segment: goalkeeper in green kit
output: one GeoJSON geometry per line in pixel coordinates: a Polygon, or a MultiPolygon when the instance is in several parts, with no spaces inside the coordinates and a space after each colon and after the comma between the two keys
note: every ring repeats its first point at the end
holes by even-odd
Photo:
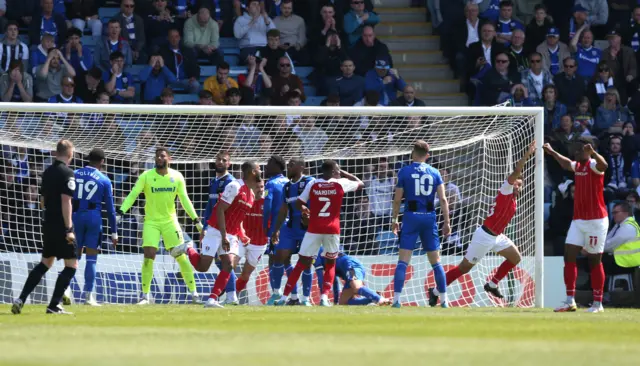
{"type": "Polygon", "coordinates": [[[196,289],[193,268],[185,254],[176,253],[173,249],[184,242],[182,229],[179,224],[176,212],[175,200],[177,195],[186,212],[194,222],[198,231],[202,232],[202,226],[187,193],[184,176],[179,172],[168,167],[171,160],[169,151],[165,148],[159,147],[155,153],[155,168],[146,171],[141,174],[120,208],[120,213],[124,214],[130,209],[140,193],[145,192],[145,215],[143,229],[143,244],[144,258],[142,266],[142,297],[137,305],[146,305],[150,303],[150,289],[153,276],[153,265],[161,238],[164,243],[165,249],[169,251],[179,265],[181,274],[191,294],[193,303],[202,303],[196,289]]]}

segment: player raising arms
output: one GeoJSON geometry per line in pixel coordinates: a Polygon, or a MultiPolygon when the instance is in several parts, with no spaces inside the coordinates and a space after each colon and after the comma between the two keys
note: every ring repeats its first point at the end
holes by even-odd
{"type": "MultiPolygon", "coordinates": [[[[392,221],[392,231],[397,235],[399,228],[398,218],[402,201],[405,197],[405,208],[402,232],[400,238],[399,257],[394,276],[394,292],[393,307],[401,307],[400,299],[405,280],[406,271],[419,236],[423,247],[427,253],[428,259],[432,266],[442,307],[447,307],[445,274],[440,262],[439,251],[440,247],[437,218],[434,205],[435,195],[438,194],[444,222],[442,231],[445,237],[450,234],[449,207],[445,192],[445,186],[438,170],[426,163],[429,153],[429,145],[423,140],[414,142],[412,154],[412,163],[400,169],[393,202],[392,221]]],[[[433,289],[429,289],[429,306],[437,305],[438,295],[434,294],[433,289]]]]}
{"type": "Polygon", "coordinates": [[[86,263],[84,273],[84,289],[85,305],[100,306],[97,302],[93,291],[95,283],[97,258],[102,236],[102,219],[101,210],[104,205],[108,214],[108,219],[113,245],[116,246],[118,241],[116,218],[111,180],[100,171],[105,161],[105,153],[100,149],[95,148],[89,152],[89,165],[83,168],[77,169],[74,173],[77,188],[74,193],[73,206],[73,221],[78,247],[78,258],[82,257],[83,247],[86,255],[86,263]]]}
{"type": "Polygon", "coordinates": [[[304,236],[299,252],[299,259],[287,281],[282,297],[274,305],[284,305],[287,298],[304,270],[310,269],[314,259],[320,248],[324,247],[324,274],[322,291],[320,303],[321,306],[331,306],[327,296],[332,288],[335,276],[335,262],[339,251],[340,217],[343,198],[346,193],[355,191],[364,187],[364,183],[356,177],[340,169],[335,161],[329,160],[322,164],[322,178],[317,179],[307,186],[297,200],[296,204],[301,211],[309,211],[309,224],[307,232],[304,236]]]}
{"type": "Polygon", "coordinates": [[[177,219],[175,199],[177,195],[186,212],[192,220],[199,232],[203,229],[191,201],[188,196],[183,175],[179,172],[170,168],[171,157],[169,151],[163,147],[158,147],[155,153],[155,168],[143,172],[139,177],[130,193],[125,199],[120,209],[121,213],[125,214],[131,207],[139,195],[144,192],[145,196],[145,215],[143,229],[143,244],[144,258],[142,268],[142,297],[138,304],[145,305],[150,303],[150,289],[153,276],[153,266],[161,237],[165,247],[171,254],[179,265],[181,274],[191,294],[193,303],[200,303],[200,297],[197,293],[193,269],[184,253],[172,250],[184,243],[183,232],[177,219]]]}
{"type": "Polygon", "coordinates": [[[603,266],[601,260],[608,229],[608,215],[603,196],[604,188],[604,174],[608,166],[606,160],[594,150],[588,140],[581,138],[577,143],[580,148],[576,150],[576,161],[571,160],[554,151],[550,144],[544,144],[543,149],[558,162],[563,169],[574,172],[575,188],[573,219],[566,237],[564,277],[566,288],[567,299],[563,305],[555,309],[556,312],[572,312],[578,310],[574,299],[577,274],[576,259],[582,250],[586,251],[591,271],[591,282],[593,293],[593,304],[587,311],[592,313],[603,312],[602,300],[605,277],[603,266]]]}
{"type": "MultiPolygon", "coordinates": [[[[514,170],[500,188],[494,202],[482,226],[475,230],[465,256],[460,264],[446,273],[446,282],[447,286],[469,271],[490,251],[494,251],[505,258],[504,262],[499,266],[491,281],[484,285],[484,290],[498,298],[503,298],[497,284],[521,261],[521,256],[516,246],[503,232],[516,212],[516,200],[523,184],[521,174],[528,159],[535,154],[535,140],[528,147],[525,153],[517,163],[514,170]]],[[[435,295],[439,294],[434,290],[435,295]]]]}
{"type": "MultiPolygon", "coordinates": [[[[287,264],[286,272],[289,277],[293,269],[290,264],[291,254],[297,254],[307,229],[307,225],[303,222],[302,213],[297,207],[296,202],[306,187],[314,181],[313,177],[303,175],[305,167],[305,162],[303,158],[294,158],[289,161],[287,171],[290,181],[284,185],[282,203],[275,223],[272,222],[273,231],[271,235],[271,240],[275,250],[275,257],[270,274],[270,281],[272,294],[266,305],[273,305],[281,296],[280,291],[282,278],[285,272],[285,264],[287,264]]],[[[302,306],[311,306],[310,296],[313,279],[312,269],[307,269],[302,273],[303,295],[302,299],[297,299],[297,284],[292,288],[291,299],[287,304],[294,305],[299,302],[302,306]]]]}

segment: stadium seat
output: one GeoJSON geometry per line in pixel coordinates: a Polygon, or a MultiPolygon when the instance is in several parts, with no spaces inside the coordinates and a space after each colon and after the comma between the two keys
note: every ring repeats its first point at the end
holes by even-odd
{"type": "Polygon", "coordinates": [[[314,69],[313,67],[295,67],[296,75],[302,79],[307,79],[314,69]]]}
{"type": "Polygon", "coordinates": [[[224,48],[221,46],[222,49],[224,54],[227,55],[234,55],[239,56],[240,53],[240,49],[236,47],[224,48]]]}
{"type": "Polygon", "coordinates": [[[316,95],[316,88],[312,86],[305,84],[304,85],[304,92],[307,97],[317,96],[316,95]]]}
{"type": "Polygon", "coordinates": [[[229,48],[238,48],[238,42],[235,38],[227,37],[222,37],[224,38],[220,38],[219,42],[220,44],[220,48],[226,49],[229,48]]]}
{"type": "Polygon", "coordinates": [[[22,34],[18,36],[19,40],[24,43],[28,45],[30,44],[29,37],[29,36],[25,34],[22,34]]]}
{"type": "Polygon", "coordinates": [[[197,94],[175,94],[174,97],[174,104],[187,103],[196,103],[200,100],[197,94]]]}
{"type": "Polygon", "coordinates": [[[320,106],[321,102],[327,97],[321,96],[307,96],[307,97],[303,105],[306,106],[320,106]]]}
{"type": "Polygon", "coordinates": [[[225,54],[224,57],[225,62],[226,62],[231,66],[238,66],[239,62],[239,58],[238,55],[230,54],[225,54]]]}
{"type": "Polygon", "coordinates": [[[95,47],[96,43],[97,43],[97,39],[92,36],[83,36],[81,40],[81,41],[83,45],[91,48],[95,47]]]}
{"type": "Polygon", "coordinates": [[[101,19],[102,23],[106,24],[112,18],[121,10],[118,8],[107,8],[101,7],[103,8],[99,8],[98,13],[99,18],[101,19]]]}
{"type": "Polygon", "coordinates": [[[129,69],[125,70],[127,72],[132,75],[133,78],[135,82],[139,81],[139,75],[142,69],[143,68],[147,66],[148,65],[132,65],[129,69]]]}

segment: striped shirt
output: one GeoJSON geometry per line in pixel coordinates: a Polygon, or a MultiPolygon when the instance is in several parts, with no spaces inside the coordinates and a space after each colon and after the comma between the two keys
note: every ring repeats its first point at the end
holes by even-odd
{"type": "Polygon", "coordinates": [[[26,67],[29,59],[29,48],[25,43],[18,41],[15,45],[11,45],[4,43],[1,44],[0,51],[0,67],[2,71],[7,72],[10,64],[12,60],[22,60],[26,67]]]}

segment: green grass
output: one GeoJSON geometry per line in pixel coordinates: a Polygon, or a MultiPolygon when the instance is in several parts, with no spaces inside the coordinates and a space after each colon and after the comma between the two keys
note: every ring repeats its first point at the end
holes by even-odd
{"type": "Polygon", "coordinates": [[[22,315],[12,316],[7,305],[0,308],[0,365],[162,365],[189,366],[195,364],[220,365],[394,365],[402,366],[443,365],[601,365],[605,366],[638,365],[640,358],[640,310],[607,309],[603,314],[570,313],[556,315],[549,310],[494,309],[490,308],[456,309],[403,308],[399,309],[366,307],[303,308],[241,307],[222,309],[207,309],[189,306],[105,306],[101,308],[67,307],[77,315],[70,317],[46,315],[42,306],[26,306],[22,315]]]}

